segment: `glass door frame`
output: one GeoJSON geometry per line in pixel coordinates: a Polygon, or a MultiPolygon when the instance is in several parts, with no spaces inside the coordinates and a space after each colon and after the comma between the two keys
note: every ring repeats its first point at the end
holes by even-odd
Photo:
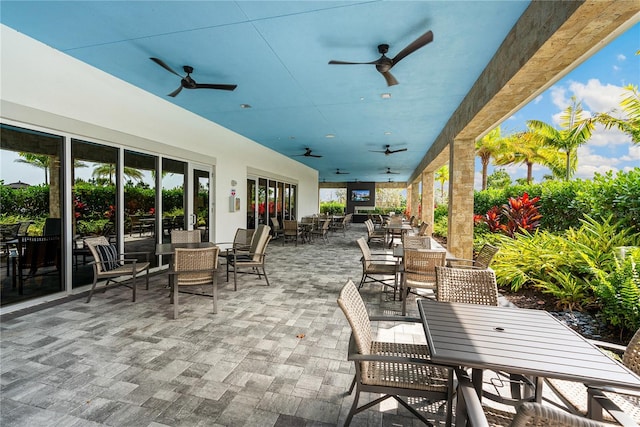
{"type": "Polygon", "coordinates": [[[215,218],[215,211],[214,207],[215,193],[214,166],[196,163],[192,162],[188,162],[187,186],[186,195],[185,218],[187,220],[186,229],[193,230],[197,225],[195,223],[197,208],[194,204],[195,196],[193,193],[195,190],[196,170],[208,173],[209,183],[209,191],[208,214],[209,217],[208,236],[205,236],[207,241],[213,241],[215,218]]]}

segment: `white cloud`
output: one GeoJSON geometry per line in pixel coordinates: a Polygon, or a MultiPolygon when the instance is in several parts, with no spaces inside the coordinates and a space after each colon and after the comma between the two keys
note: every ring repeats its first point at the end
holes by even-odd
{"type": "Polygon", "coordinates": [[[555,86],[550,89],[552,103],[558,107],[558,109],[563,110],[570,104],[570,97],[566,97],[566,89],[561,86],[555,86]]]}
{"type": "Polygon", "coordinates": [[[543,95],[538,95],[533,101],[534,104],[536,104],[540,103],[543,99],[543,95]]]}
{"type": "Polygon", "coordinates": [[[613,65],[612,67],[614,71],[620,71],[621,69],[622,68],[616,65],[613,65]]]}
{"type": "Polygon", "coordinates": [[[614,145],[619,145],[626,144],[630,143],[630,137],[616,128],[606,129],[602,125],[598,124],[589,141],[588,144],[593,146],[604,147],[614,145]]]}
{"type": "Polygon", "coordinates": [[[620,159],[616,158],[611,158],[603,156],[594,152],[587,143],[579,148],[577,153],[578,159],[578,167],[574,177],[579,178],[585,178],[589,179],[593,177],[595,173],[603,174],[610,170],[617,171],[618,169],[613,165],[617,165],[620,163],[620,159]]]}
{"type": "Polygon", "coordinates": [[[636,162],[635,168],[636,167],[640,167],[640,145],[637,144],[635,145],[630,144],[629,147],[628,154],[620,158],[623,161],[636,162]]]}
{"type": "Polygon", "coordinates": [[[574,81],[569,84],[569,89],[576,98],[582,102],[584,109],[588,108],[595,112],[608,112],[615,109],[619,109],[619,105],[624,93],[624,88],[610,84],[603,84],[597,79],[590,79],[586,84],[574,81]]]}
{"type": "Polygon", "coordinates": [[[618,54],[617,56],[617,60],[620,61],[624,61],[626,60],[626,56],[623,54],[618,54]]]}

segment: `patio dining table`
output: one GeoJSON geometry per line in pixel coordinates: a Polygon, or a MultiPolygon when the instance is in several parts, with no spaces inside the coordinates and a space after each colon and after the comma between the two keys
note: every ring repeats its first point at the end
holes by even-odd
{"type": "Polygon", "coordinates": [[[630,390],[640,390],[640,377],[624,366],[606,355],[580,335],[545,311],[540,310],[440,302],[423,299],[417,302],[433,363],[465,369],[471,367],[474,386],[478,395],[482,397],[482,376],[485,369],[523,375],[534,380],[533,399],[540,403],[542,396],[543,378],[555,378],[583,383],[588,386],[614,386],[630,390]]]}

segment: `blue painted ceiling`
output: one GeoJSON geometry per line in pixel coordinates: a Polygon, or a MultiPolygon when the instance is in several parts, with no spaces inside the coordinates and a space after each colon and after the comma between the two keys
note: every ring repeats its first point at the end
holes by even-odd
{"type": "Polygon", "coordinates": [[[4,24],[65,53],[318,170],[321,181],[406,181],[530,2],[526,1],[474,1],[165,1],[21,1],[1,1],[0,20],[4,24]],[[329,60],[367,62],[379,59],[378,44],[390,44],[388,56],[392,56],[430,29],[435,40],[402,60],[390,70],[400,84],[389,87],[373,65],[328,65],[329,60]],[[150,57],[158,57],[183,76],[182,65],[194,67],[193,78],[199,83],[238,84],[236,91],[206,90],[184,90],[174,98],[166,96],[180,86],[180,78],[151,61],[150,57]],[[375,152],[384,150],[387,143],[394,149],[408,149],[391,155],[375,152]],[[322,158],[303,157],[306,146],[322,158]],[[390,93],[392,98],[382,99],[383,93],[390,93]],[[336,169],[350,173],[337,176],[336,169]]]}

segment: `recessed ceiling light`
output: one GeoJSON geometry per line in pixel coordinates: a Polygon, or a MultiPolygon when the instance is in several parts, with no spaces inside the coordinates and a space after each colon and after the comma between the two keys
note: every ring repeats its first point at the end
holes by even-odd
{"type": "Polygon", "coordinates": [[[324,137],[329,138],[335,138],[335,135],[333,134],[328,134],[324,137]]]}
{"type": "Polygon", "coordinates": [[[389,131],[385,131],[384,134],[385,135],[390,135],[393,133],[389,131]]]}
{"type": "Polygon", "coordinates": [[[383,99],[387,99],[391,98],[391,94],[389,93],[382,93],[381,96],[383,99]]]}
{"type": "Polygon", "coordinates": [[[290,136],[289,138],[290,140],[294,140],[297,138],[294,136],[290,136]]]}
{"type": "Polygon", "coordinates": [[[247,104],[240,104],[240,108],[245,109],[252,108],[251,105],[247,104]]]}

